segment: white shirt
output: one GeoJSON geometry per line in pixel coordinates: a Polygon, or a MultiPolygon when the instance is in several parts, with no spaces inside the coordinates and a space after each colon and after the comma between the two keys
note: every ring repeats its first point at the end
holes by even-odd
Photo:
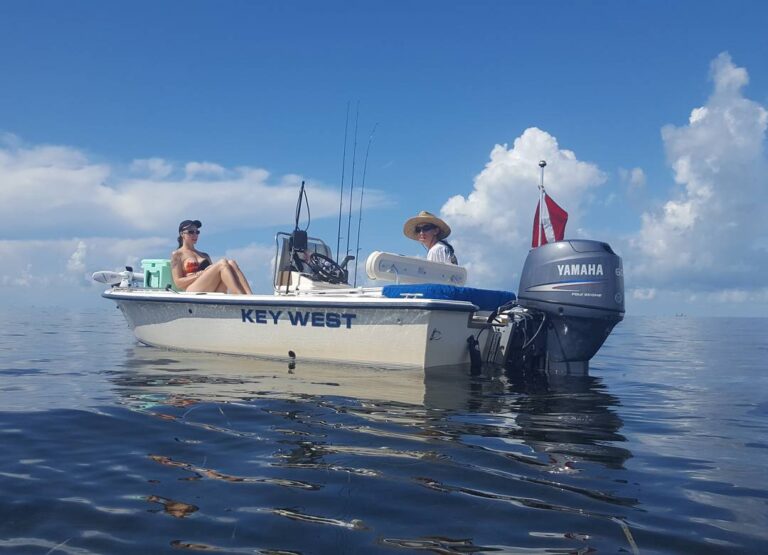
{"type": "Polygon", "coordinates": [[[427,256],[427,260],[437,262],[449,264],[451,263],[450,256],[450,252],[448,248],[442,242],[438,242],[429,249],[427,256]]]}

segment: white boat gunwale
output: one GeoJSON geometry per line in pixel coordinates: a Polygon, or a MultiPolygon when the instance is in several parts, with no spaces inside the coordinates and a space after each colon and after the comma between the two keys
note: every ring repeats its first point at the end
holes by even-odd
{"type": "Polygon", "coordinates": [[[116,288],[101,293],[104,298],[115,300],[142,302],[180,303],[254,306],[283,306],[290,307],[303,306],[337,308],[386,308],[451,311],[474,313],[480,309],[474,304],[466,301],[418,298],[351,297],[347,299],[325,295],[321,297],[305,295],[285,296],[261,295],[232,295],[221,293],[172,293],[148,289],[131,288],[123,290],[116,288]]]}

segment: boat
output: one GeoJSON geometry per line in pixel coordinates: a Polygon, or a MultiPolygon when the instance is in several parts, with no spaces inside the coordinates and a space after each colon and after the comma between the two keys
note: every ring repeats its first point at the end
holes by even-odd
{"type": "Polygon", "coordinates": [[[589,362],[624,315],[624,290],[622,262],[607,243],[585,239],[557,241],[532,249],[525,262],[518,293],[466,287],[466,268],[378,251],[371,253],[364,266],[373,286],[351,287],[347,266],[352,257],[337,263],[328,245],[297,226],[295,230],[276,234],[272,294],[238,295],[177,291],[172,283],[169,260],[142,260],[142,273],[127,267],[124,272],[96,272],[92,279],[112,285],[101,295],[117,304],[139,342],[150,346],[184,351],[216,353],[293,361],[302,360],[391,368],[438,369],[444,367],[480,368],[485,364],[562,374],[587,375],[589,362]]]}

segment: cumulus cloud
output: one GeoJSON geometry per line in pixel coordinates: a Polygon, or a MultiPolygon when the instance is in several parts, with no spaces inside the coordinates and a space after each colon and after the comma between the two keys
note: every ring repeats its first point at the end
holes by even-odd
{"type": "Polygon", "coordinates": [[[87,252],[87,247],[86,243],[82,241],[78,241],[75,252],[71,255],[67,263],[67,270],[73,273],[83,273],[86,269],[85,261],[87,252]]]}
{"type": "Polygon", "coordinates": [[[27,288],[34,287],[91,286],[90,274],[96,270],[122,270],[126,265],[139,269],[141,258],[166,257],[173,245],[169,238],[148,238],[134,239],[112,238],[89,238],[84,239],[28,240],[0,240],[0,257],[4,262],[0,268],[0,281],[3,285],[27,288]]]}
{"type": "Polygon", "coordinates": [[[631,298],[638,300],[645,301],[652,300],[656,298],[657,292],[655,288],[637,288],[630,291],[631,298]]]}
{"type": "Polygon", "coordinates": [[[105,207],[109,206],[114,197],[113,191],[102,185],[110,170],[102,164],[88,162],[84,154],[70,147],[46,145],[30,148],[12,144],[5,148],[0,148],[0,234],[6,237],[23,237],[25,233],[40,229],[56,229],[76,227],[91,219],[108,223],[104,218],[105,207]]]}
{"type": "Polygon", "coordinates": [[[186,178],[191,179],[198,176],[206,176],[217,177],[224,176],[226,172],[225,168],[217,164],[208,162],[188,162],[185,167],[186,178]]]}
{"type": "Polygon", "coordinates": [[[539,194],[537,186],[540,180],[539,160],[547,160],[545,183],[548,193],[569,212],[569,229],[577,229],[587,197],[586,193],[606,181],[604,173],[594,164],[578,160],[574,152],[560,148],[556,138],[543,130],[533,127],[526,130],[514,142],[511,148],[506,145],[495,145],[490,154],[490,159],[483,170],[475,177],[473,189],[467,196],[453,196],[443,206],[440,213],[451,225],[457,238],[454,244],[463,264],[467,264],[473,284],[511,289],[516,287],[519,268],[530,247],[532,220],[539,194]]]}
{"type": "Polygon", "coordinates": [[[174,169],[172,164],[165,160],[160,158],[152,158],[148,159],[138,159],[133,161],[130,166],[131,172],[138,174],[154,179],[162,179],[167,177],[172,173],[174,169]]]}
{"type": "MultiPolygon", "coordinates": [[[[728,53],[722,53],[711,64],[712,92],[705,105],[692,110],[686,125],[663,127],[662,133],[665,149],[677,186],[671,198],[656,210],[643,213],[640,232],[630,240],[630,247],[635,257],[628,263],[627,274],[646,286],[708,291],[724,288],[733,291],[748,291],[764,281],[763,275],[768,262],[768,220],[763,213],[768,173],[765,145],[768,111],[764,106],[745,97],[742,91],[749,81],[746,69],[735,66],[728,53]]],[[[749,294],[734,293],[725,296],[734,302],[747,301],[749,294]]]]}
{"type": "Polygon", "coordinates": [[[622,182],[626,183],[628,186],[630,191],[642,190],[645,186],[647,181],[645,173],[642,168],[636,167],[628,170],[623,168],[619,168],[619,176],[622,182]]]}
{"type": "MultiPolygon", "coordinates": [[[[151,158],[132,161],[126,176],[111,165],[94,161],[85,153],[72,147],[52,145],[26,145],[15,136],[4,135],[0,144],[0,235],[10,238],[52,239],[65,233],[71,236],[97,236],[116,229],[129,236],[140,236],[149,233],[169,233],[183,218],[203,219],[210,227],[222,232],[234,229],[250,229],[289,222],[294,214],[297,188],[302,176],[290,175],[274,179],[264,169],[248,167],[226,168],[210,162],[188,162],[177,173],[173,164],[161,158],[151,158]]],[[[313,217],[334,216],[338,205],[337,188],[308,180],[313,217]]],[[[382,200],[384,195],[371,189],[368,193],[372,199],[382,200]]]]}

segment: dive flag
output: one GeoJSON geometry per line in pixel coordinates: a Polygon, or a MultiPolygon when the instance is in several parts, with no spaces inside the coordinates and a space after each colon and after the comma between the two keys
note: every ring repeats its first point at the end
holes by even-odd
{"type": "Polygon", "coordinates": [[[550,242],[563,240],[564,236],[564,232],[568,217],[568,213],[564,210],[544,191],[541,198],[545,200],[543,210],[540,201],[537,206],[534,218],[533,228],[532,247],[534,248],[550,242]]]}

